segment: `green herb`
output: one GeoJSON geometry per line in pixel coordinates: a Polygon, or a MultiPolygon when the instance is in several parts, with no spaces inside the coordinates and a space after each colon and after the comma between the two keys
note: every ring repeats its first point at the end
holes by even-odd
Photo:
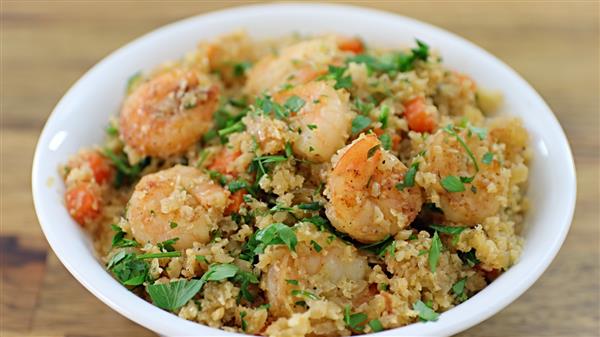
{"type": "Polygon", "coordinates": [[[245,124],[241,121],[239,121],[227,127],[217,130],[217,134],[222,137],[227,136],[231,134],[244,131],[246,128],[245,124]]]}
{"type": "Polygon", "coordinates": [[[248,314],[244,311],[241,311],[240,314],[241,323],[241,327],[243,331],[246,331],[247,327],[247,323],[244,318],[248,314]]]}
{"type": "Polygon", "coordinates": [[[320,216],[315,216],[311,217],[302,219],[303,222],[308,222],[314,224],[320,231],[324,230],[326,225],[328,224],[328,220],[320,216]]]}
{"type": "Polygon", "coordinates": [[[456,245],[459,239],[460,235],[466,228],[467,227],[449,226],[445,226],[433,224],[428,226],[440,233],[442,233],[452,235],[453,237],[452,244],[456,245]]]}
{"type": "Polygon", "coordinates": [[[289,97],[284,104],[284,107],[291,111],[292,112],[297,112],[304,106],[306,102],[301,98],[295,95],[294,95],[290,97],[289,97]]]}
{"type": "Polygon", "coordinates": [[[207,264],[208,264],[208,262],[205,256],[201,255],[196,255],[195,257],[196,261],[201,262],[207,264]]]}
{"type": "Polygon", "coordinates": [[[481,262],[476,258],[476,253],[474,249],[471,249],[471,250],[465,253],[466,252],[458,251],[457,253],[459,257],[463,262],[465,264],[470,267],[473,267],[481,262]]]}
{"type": "Polygon", "coordinates": [[[358,110],[361,114],[366,115],[374,108],[374,104],[372,102],[364,103],[361,99],[357,98],[356,97],[354,104],[358,110]]]}
{"type": "Polygon", "coordinates": [[[372,122],[370,118],[363,115],[357,115],[352,121],[352,126],[351,131],[353,135],[356,135],[368,127],[371,123],[372,122]]]}
{"type": "Polygon", "coordinates": [[[306,301],[302,300],[300,301],[296,301],[294,304],[298,306],[307,307],[307,305],[306,301]]]}
{"type": "Polygon", "coordinates": [[[242,179],[238,179],[240,180],[234,180],[228,183],[227,187],[231,193],[234,193],[238,191],[243,189],[247,189],[249,186],[248,182],[242,179]]]}
{"type": "Polygon", "coordinates": [[[463,302],[467,299],[467,295],[464,291],[467,278],[466,276],[458,281],[452,286],[452,290],[454,295],[459,302],[463,302]]]}
{"type": "Polygon", "coordinates": [[[308,291],[303,290],[299,290],[295,289],[296,290],[292,290],[291,293],[294,296],[299,297],[303,297],[315,300],[319,300],[319,297],[316,295],[308,291]]]}
{"type": "Polygon", "coordinates": [[[389,288],[389,284],[385,284],[381,283],[382,284],[378,284],[378,290],[383,291],[387,291],[389,288]]]}
{"type": "Polygon", "coordinates": [[[386,133],[383,133],[379,138],[380,141],[382,146],[385,150],[390,150],[392,146],[392,141],[390,135],[386,133]]]}
{"type": "Polygon", "coordinates": [[[245,98],[237,99],[233,98],[229,98],[228,101],[232,106],[240,108],[247,108],[247,103],[245,98]]]}
{"type": "Polygon", "coordinates": [[[276,119],[283,119],[289,117],[290,111],[286,108],[275,102],[271,100],[271,96],[265,95],[261,97],[257,97],[255,104],[257,108],[258,108],[265,114],[269,114],[273,113],[276,119]]]}
{"type": "Polygon", "coordinates": [[[251,272],[244,271],[239,269],[233,278],[234,282],[240,283],[240,296],[247,300],[247,301],[252,302],[254,298],[253,294],[249,290],[248,286],[252,283],[253,284],[258,284],[259,281],[256,275],[251,272]]]}
{"type": "Polygon", "coordinates": [[[149,272],[149,266],[147,262],[136,258],[135,254],[122,251],[120,251],[113,256],[108,262],[107,267],[120,282],[125,285],[135,286],[140,285],[145,281],[149,279],[148,270],[149,272]]]}
{"type": "Polygon", "coordinates": [[[395,245],[393,236],[389,235],[388,234],[385,238],[380,241],[373,243],[365,245],[358,246],[359,249],[369,251],[379,256],[383,256],[386,252],[390,251],[390,247],[394,246],[394,251],[395,249],[395,245]]]}
{"type": "Polygon", "coordinates": [[[376,145],[374,146],[368,150],[367,155],[367,159],[371,158],[377,151],[380,147],[380,145],[376,145]]]}
{"type": "Polygon", "coordinates": [[[465,187],[462,180],[455,176],[446,176],[448,177],[444,177],[441,181],[441,184],[444,189],[449,192],[461,192],[465,191],[465,187]]]}
{"type": "Polygon", "coordinates": [[[120,187],[122,182],[123,178],[127,178],[131,181],[137,178],[137,177],[141,172],[143,168],[149,164],[149,159],[145,158],[133,166],[129,164],[128,160],[125,154],[116,155],[112,150],[106,148],[103,150],[103,154],[110,159],[117,170],[117,175],[115,183],[115,187],[120,187]]]}
{"type": "Polygon", "coordinates": [[[375,332],[379,332],[384,330],[384,329],[381,323],[378,319],[376,319],[369,321],[368,324],[372,331],[375,332]]]}
{"type": "Polygon", "coordinates": [[[253,159],[248,169],[250,173],[254,172],[258,173],[256,175],[255,184],[259,183],[261,177],[267,174],[267,169],[266,165],[286,161],[289,159],[284,156],[277,156],[274,155],[270,156],[258,156],[253,159]]]}
{"type": "Polygon", "coordinates": [[[286,142],[285,145],[285,154],[286,158],[293,158],[293,152],[291,144],[288,142],[286,142]]]}
{"type": "Polygon", "coordinates": [[[429,55],[429,46],[423,42],[417,39],[415,39],[415,40],[417,44],[417,48],[415,48],[411,49],[414,58],[426,61],[429,55]]]}
{"type": "Polygon", "coordinates": [[[314,130],[318,128],[317,125],[313,124],[308,124],[307,126],[310,130],[314,130]]]}
{"type": "Polygon", "coordinates": [[[413,310],[417,311],[419,317],[421,321],[435,321],[438,319],[439,315],[423,302],[420,300],[413,305],[413,310]]]}
{"type": "Polygon", "coordinates": [[[362,313],[358,313],[352,314],[350,310],[350,306],[348,304],[344,309],[344,321],[347,327],[348,327],[353,330],[360,331],[364,330],[364,326],[365,322],[368,318],[367,314],[362,313]]]}
{"type": "Polygon", "coordinates": [[[181,256],[181,252],[169,251],[170,252],[153,253],[141,254],[136,256],[136,259],[142,260],[143,259],[162,258],[179,257],[181,256]]]}
{"type": "Polygon", "coordinates": [[[493,160],[494,154],[490,152],[488,152],[484,154],[482,158],[482,162],[487,165],[491,164],[493,160]]]}
{"type": "Polygon", "coordinates": [[[379,121],[382,125],[382,127],[380,128],[384,129],[387,127],[390,110],[390,109],[387,105],[383,105],[381,108],[381,112],[379,116],[379,121]]]}
{"type": "Polygon", "coordinates": [[[289,284],[298,286],[299,284],[299,282],[297,280],[289,279],[285,281],[289,284]]]}
{"type": "Polygon", "coordinates": [[[440,239],[437,231],[435,231],[431,243],[428,256],[428,261],[430,269],[432,273],[435,273],[437,266],[442,247],[442,243],[440,239]]]}
{"type": "Polygon", "coordinates": [[[174,229],[174,228],[178,227],[178,224],[175,222],[171,221],[169,224],[170,228],[174,229]]]}
{"type": "Polygon", "coordinates": [[[484,140],[486,138],[487,134],[487,129],[473,126],[469,126],[469,133],[471,133],[471,132],[476,134],[480,140],[484,140]]]}
{"type": "Polygon", "coordinates": [[[111,123],[110,123],[106,126],[105,131],[106,133],[111,136],[114,136],[118,135],[118,129],[111,123]]]}
{"type": "Polygon", "coordinates": [[[160,248],[159,249],[169,252],[171,252],[175,250],[173,246],[173,245],[180,239],[176,237],[176,238],[169,239],[159,243],[156,245],[160,248]]]}
{"type": "Polygon", "coordinates": [[[412,234],[408,237],[408,241],[416,240],[418,238],[416,234],[414,233],[410,233],[412,234]]]}
{"type": "Polygon", "coordinates": [[[352,80],[351,76],[343,76],[347,69],[347,67],[337,67],[329,64],[328,69],[328,74],[322,78],[328,79],[332,79],[336,82],[334,86],[335,89],[340,89],[344,88],[347,89],[351,88],[352,84],[352,80]]]}
{"type": "Polygon", "coordinates": [[[283,244],[287,245],[290,250],[294,251],[297,244],[297,238],[295,232],[288,226],[282,223],[274,223],[254,233],[243,246],[239,258],[248,261],[253,261],[256,255],[263,253],[266,247],[270,245],[274,245],[283,244]]]}
{"type": "Polygon", "coordinates": [[[419,163],[415,161],[407,171],[404,177],[403,182],[396,184],[396,188],[401,191],[405,188],[409,188],[414,186],[415,181],[415,177],[419,167],[419,163]]]}
{"type": "Polygon", "coordinates": [[[139,71],[129,77],[126,84],[126,94],[131,94],[137,85],[141,82],[142,78],[142,73],[139,71]]]}
{"type": "Polygon", "coordinates": [[[311,202],[309,203],[304,203],[297,205],[298,208],[302,210],[319,210],[323,207],[321,203],[319,202],[311,202]]]}
{"type": "Polygon", "coordinates": [[[239,77],[244,76],[247,71],[248,70],[252,67],[252,63],[248,61],[244,61],[239,63],[234,64],[233,68],[233,72],[234,76],[239,77]]]}
{"type": "Polygon", "coordinates": [[[198,293],[202,287],[204,283],[203,281],[194,279],[190,280],[184,280],[179,280],[163,284],[155,284],[147,286],[147,291],[155,305],[165,310],[174,311],[184,305],[198,293]]]}
{"type": "Polygon", "coordinates": [[[126,232],[122,230],[122,228],[116,225],[112,224],[111,226],[112,230],[116,232],[117,233],[113,236],[112,243],[112,247],[136,247],[140,245],[134,240],[127,239],[125,238],[126,232]]]}
{"type": "Polygon", "coordinates": [[[312,240],[311,239],[310,243],[313,247],[317,253],[321,251],[322,249],[322,248],[316,241],[312,240]]]}

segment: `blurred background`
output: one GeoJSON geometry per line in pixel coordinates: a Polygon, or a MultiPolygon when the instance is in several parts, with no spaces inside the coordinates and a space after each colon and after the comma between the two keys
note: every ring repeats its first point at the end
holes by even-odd
{"type": "MultiPolygon", "coordinates": [[[[171,1],[167,2],[67,1],[2,1],[1,6],[1,134],[0,281],[0,336],[154,336],[154,334],[118,315],[85,290],[63,267],[49,248],[39,227],[33,208],[30,187],[30,169],[35,144],[46,119],[56,103],[69,87],[93,65],[114,50],[135,38],[167,23],[206,12],[250,3],[246,1],[171,1]]],[[[578,178],[578,201],[573,225],[564,245],[554,262],[538,282],[519,299],[498,314],[459,336],[596,336],[600,335],[599,250],[599,179],[599,6],[598,1],[501,1],[489,2],[467,1],[367,1],[350,3],[394,12],[436,25],[467,38],[491,52],[515,69],[538,90],[556,114],[568,136],[575,155],[578,178]]]]}

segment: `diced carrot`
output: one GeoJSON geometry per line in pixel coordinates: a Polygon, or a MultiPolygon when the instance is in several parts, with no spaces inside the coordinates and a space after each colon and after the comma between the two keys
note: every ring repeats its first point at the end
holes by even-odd
{"type": "Polygon", "coordinates": [[[95,181],[99,184],[102,184],[109,181],[113,173],[113,169],[107,158],[95,151],[88,154],[87,158],[88,162],[93,173],[95,181]]]}
{"type": "Polygon", "coordinates": [[[239,211],[240,207],[243,202],[243,196],[247,193],[245,189],[244,189],[234,192],[236,193],[231,194],[229,198],[230,202],[226,209],[225,208],[224,215],[226,216],[230,215],[239,211]]]}
{"type": "Polygon", "coordinates": [[[391,136],[392,144],[392,149],[394,150],[398,150],[401,142],[402,138],[399,134],[394,134],[391,136]]]}
{"type": "Polygon", "coordinates": [[[384,132],[384,130],[380,128],[374,128],[373,131],[379,138],[384,132]]]}
{"type": "Polygon", "coordinates": [[[359,38],[343,38],[338,41],[338,48],[343,51],[348,51],[357,54],[364,52],[364,46],[362,42],[359,38]]]}
{"type": "Polygon", "coordinates": [[[404,115],[408,123],[409,128],[414,131],[421,132],[428,132],[430,133],[434,131],[437,125],[435,118],[431,114],[427,112],[424,97],[418,97],[404,103],[404,109],[405,107],[404,115]]]}
{"type": "Polygon", "coordinates": [[[97,193],[91,183],[81,183],[69,188],[68,189],[65,194],[65,200],[67,209],[71,215],[79,224],[84,225],[86,221],[96,219],[100,214],[100,201],[97,193]]]}

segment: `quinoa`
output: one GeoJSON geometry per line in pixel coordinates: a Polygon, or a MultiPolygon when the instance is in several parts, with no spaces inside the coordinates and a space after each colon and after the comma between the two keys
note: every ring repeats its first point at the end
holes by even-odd
{"type": "Polygon", "coordinates": [[[340,36],[289,36],[266,41],[256,41],[240,30],[211,41],[204,41],[180,60],[166,63],[129,81],[128,93],[171,85],[174,91],[138,106],[139,114],[154,114],[173,123],[188,117],[178,130],[165,130],[156,125],[135,125],[144,129],[144,142],[153,142],[156,135],[176,144],[179,137],[189,142],[189,133],[209,129],[187,149],[148,154],[122,136],[128,120],[111,118],[105,143],[79,152],[59,169],[66,188],[64,205],[89,234],[98,257],[116,279],[142,298],[182,318],[229,331],[268,336],[347,336],[400,327],[423,319],[422,306],[441,314],[471,297],[518,261],[524,243],[520,233],[528,207],[526,191],[531,154],[527,131],[517,117],[495,115],[502,102],[502,94],[481,88],[469,76],[444,67],[436,51],[419,41],[415,48],[374,49],[359,40],[340,36]],[[190,111],[202,112],[203,105],[215,104],[210,121],[194,119],[190,111]],[[182,75],[199,82],[154,83],[182,75]],[[168,288],[176,283],[196,290],[186,295],[168,288]],[[219,92],[218,103],[210,102],[210,92],[219,92]],[[356,150],[368,142],[377,146],[356,150]]]}

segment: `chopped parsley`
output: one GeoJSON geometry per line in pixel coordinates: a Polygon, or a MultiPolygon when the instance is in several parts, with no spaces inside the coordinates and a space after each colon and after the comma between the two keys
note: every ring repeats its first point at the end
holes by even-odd
{"type": "Polygon", "coordinates": [[[390,150],[392,146],[392,142],[391,137],[389,134],[385,133],[379,137],[382,147],[386,150],[390,150]]]}
{"type": "Polygon", "coordinates": [[[234,64],[233,68],[233,72],[234,76],[239,77],[240,77],[244,76],[247,71],[248,70],[252,67],[252,63],[248,61],[245,61],[234,64]]]}
{"type": "Polygon", "coordinates": [[[350,306],[348,304],[344,309],[344,321],[347,327],[351,329],[356,331],[360,331],[364,330],[365,323],[368,318],[367,314],[361,313],[356,313],[352,314],[350,310],[350,306]]]}
{"type": "Polygon", "coordinates": [[[324,206],[319,202],[312,202],[308,203],[304,203],[297,205],[298,208],[304,210],[319,210],[324,206]]]}
{"type": "Polygon", "coordinates": [[[124,285],[136,286],[142,284],[149,279],[148,270],[149,272],[149,264],[141,259],[137,259],[135,253],[128,253],[124,251],[118,251],[109,261],[106,268],[111,271],[116,278],[124,285]]]}
{"type": "Polygon", "coordinates": [[[491,164],[493,160],[494,154],[492,152],[488,152],[484,154],[482,158],[482,162],[487,165],[491,164]]]}
{"type": "Polygon", "coordinates": [[[393,76],[398,72],[404,72],[412,70],[414,67],[414,62],[418,60],[427,61],[429,54],[429,46],[416,38],[417,47],[412,49],[409,54],[401,52],[391,53],[378,57],[367,54],[361,54],[350,57],[345,61],[348,63],[360,63],[365,64],[369,72],[386,73],[393,76]]]}
{"type": "Polygon", "coordinates": [[[387,127],[389,117],[390,109],[387,105],[383,105],[381,108],[381,112],[379,116],[379,121],[381,124],[382,125],[381,128],[384,129],[387,127]]]}
{"type": "Polygon", "coordinates": [[[155,253],[151,253],[141,254],[136,256],[136,259],[142,260],[143,259],[162,258],[179,257],[181,256],[181,252],[175,251],[170,251],[168,252],[155,253]]]}
{"type": "Polygon", "coordinates": [[[136,247],[140,245],[134,240],[128,239],[125,238],[126,232],[122,230],[122,228],[116,225],[112,224],[111,226],[112,230],[116,232],[117,233],[113,236],[112,243],[112,247],[136,247]]]}
{"type": "Polygon", "coordinates": [[[106,126],[105,131],[109,136],[117,136],[119,132],[117,128],[111,123],[110,123],[106,126]]]}
{"type": "Polygon", "coordinates": [[[170,228],[173,229],[179,226],[178,225],[176,222],[172,221],[169,223],[170,228]]]}
{"type": "Polygon", "coordinates": [[[241,327],[243,331],[246,331],[247,327],[247,323],[244,318],[247,314],[245,311],[241,311],[240,313],[241,327]]]}
{"type": "Polygon", "coordinates": [[[243,189],[247,189],[249,186],[248,182],[242,179],[238,179],[240,180],[234,180],[228,183],[227,187],[231,193],[234,193],[243,189]]]}
{"type": "Polygon", "coordinates": [[[459,257],[463,262],[463,264],[468,265],[466,266],[472,267],[480,263],[476,256],[476,253],[474,249],[469,250],[471,251],[466,252],[458,251],[457,253],[459,257]]]}
{"type": "Polygon", "coordinates": [[[103,154],[110,159],[117,170],[117,173],[115,177],[114,186],[118,188],[123,185],[124,181],[131,182],[137,179],[143,168],[147,166],[150,162],[149,158],[145,158],[140,161],[134,165],[130,165],[127,157],[123,152],[118,155],[111,150],[106,147],[103,151],[103,154]]]}
{"type": "Polygon", "coordinates": [[[290,97],[289,97],[284,104],[284,107],[291,111],[292,112],[297,112],[304,106],[306,102],[301,98],[295,95],[294,95],[290,97]]]}
{"type": "Polygon", "coordinates": [[[362,115],[357,115],[352,121],[352,126],[351,131],[353,135],[357,135],[358,134],[369,126],[372,122],[370,118],[366,116],[362,115]]]}
{"type": "Polygon", "coordinates": [[[414,186],[415,181],[415,177],[419,167],[419,163],[415,161],[407,171],[404,177],[403,182],[396,184],[396,188],[401,191],[405,188],[409,188],[414,186]]]}
{"type": "Polygon", "coordinates": [[[159,249],[169,252],[171,252],[175,250],[173,246],[179,239],[180,238],[174,237],[176,238],[169,239],[159,243],[156,245],[160,248],[159,249]]]}
{"type": "Polygon", "coordinates": [[[288,279],[285,281],[289,284],[293,285],[298,286],[299,284],[298,280],[288,279]]]}
{"type": "Polygon", "coordinates": [[[201,255],[196,255],[195,258],[196,261],[201,262],[207,264],[208,264],[208,262],[205,256],[201,255]]]}
{"type": "Polygon", "coordinates": [[[446,176],[441,180],[441,184],[444,189],[449,192],[461,192],[465,191],[465,187],[463,182],[459,177],[453,176],[446,176]]]}
{"type": "Polygon", "coordinates": [[[461,233],[466,229],[468,229],[466,227],[450,226],[445,226],[433,224],[428,226],[441,234],[442,233],[452,235],[453,239],[452,243],[455,244],[457,243],[461,233]]]}
{"type": "Polygon", "coordinates": [[[174,311],[184,305],[199,292],[205,282],[201,278],[200,280],[194,279],[189,280],[183,279],[163,284],[158,284],[148,285],[146,289],[152,300],[155,305],[165,310],[174,311]]]}
{"type": "Polygon", "coordinates": [[[307,126],[310,130],[314,130],[318,128],[318,126],[314,124],[308,124],[307,126]]]}
{"type": "Polygon", "coordinates": [[[463,302],[464,301],[468,298],[465,292],[465,286],[467,278],[466,276],[455,283],[452,287],[452,291],[454,295],[459,302],[463,302]]]}
{"type": "Polygon", "coordinates": [[[282,223],[274,223],[254,233],[243,246],[240,255],[240,259],[252,262],[257,254],[262,254],[267,246],[272,245],[285,244],[292,251],[294,251],[297,244],[297,238],[295,233],[292,228],[282,223]]]}
{"type": "Polygon", "coordinates": [[[310,243],[317,253],[321,251],[322,249],[322,248],[316,241],[312,240],[311,239],[310,243]]]}
{"type": "Polygon", "coordinates": [[[384,329],[381,323],[378,319],[376,319],[369,321],[368,324],[372,331],[375,332],[379,332],[384,330],[384,329]]]}
{"type": "Polygon", "coordinates": [[[435,321],[439,318],[439,314],[435,312],[432,308],[420,300],[413,304],[413,310],[417,311],[420,320],[423,321],[435,321]]]}
{"type": "Polygon", "coordinates": [[[437,231],[435,231],[433,236],[428,254],[428,262],[430,269],[432,273],[435,273],[439,259],[440,254],[442,249],[442,243],[440,239],[437,231]]]}
{"type": "Polygon", "coordinates": [[[129,77],[126,83],[126,94],[131,94],[136,87],[140,84],[143,78],[140,70],[129,77]]]}
{"type": "Polygon", "coordinates": [[[319,297],[313,293],[305,290],[301,290],[295,289],[296,290],[292,290],[291,293],[292,296],[308,298],[308,299],[319,300],[319,297]]]}
{"type": "Polygon", "coordinates": [[[331,79],[335,81],[334,89],[340,89],[344,88],[347,89],[351,88],[352,84],[352,80],[351,76],[343,76],[347,69],[347,67],[337,67],[329,64],[328,70],[328,74],[327,74],[321,78],[326,79],[331,79]]]}

